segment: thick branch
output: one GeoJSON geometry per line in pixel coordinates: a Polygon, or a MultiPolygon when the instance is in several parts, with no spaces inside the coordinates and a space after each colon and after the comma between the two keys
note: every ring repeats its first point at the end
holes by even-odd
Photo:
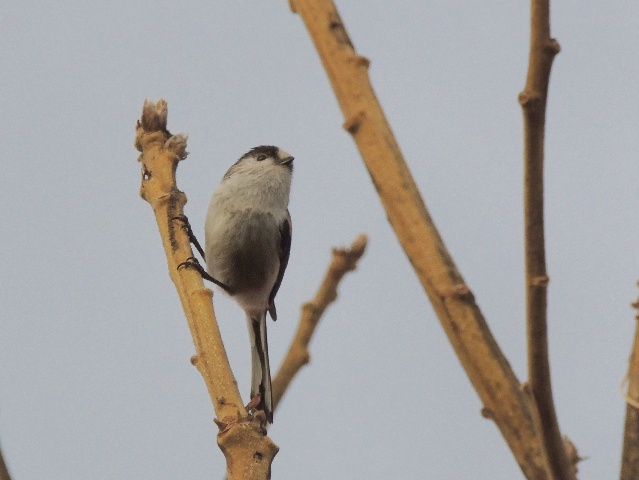
{"type": "Polygon", "coordinates": [[[264,433],[262,416],[248,417],[228,361],[211,303],[212,291],[205,288],[201,276],[195,270],[184,268],[178,269],[178,265],[193,256],[188,237],[183,224],[175,219],[183,214],[186,197],[176,186],[175,173],[179,161],[186,158],[186,134],[172,136],[166,128],[167,120],[167,103],[162,99],[156,104],[147,100],[144,105],[142,116],[136,127],[136,146],[141,153],[139,160],[142,164],[141,195],[153,208],[168,262],[169,272],[178,292],[192,335],[196,352],[191,361],[199,370],[205,382],[218,419],[218,443],[227,458],[227,476],[231,478],[270,479],[270,466],[278,448],[264,433]]]}
{"type": "Polygon", "coordinates": [[[546,103],[551,66],[554,57],[559,51],[559,44],[550,37],[549,0],[531,0],[531,31],[529,65],[526,85],[519,97],[524,116],[524,204],[525,226],[525,257],[526,273],[528,362],[529,384],[534,405],[538,411],[539,429],[551,479],[575,479],[564,448],[552,397],[547,332],[547,290],[548,280],[545,263],[543,179],[544,145],[546,103]]]}
{"type": "Polygon", "coordinates": [[[620,480],[634,480],[639,478],[639,299],[632,306],[638,310],[636,317],[637,322],[635,331],[635,335],[629,362],[629,366],[627,376],[628,384],[626,396],[626,411],[620,480]]]}
{"type": "Polygon", "coordinates": [[[309,362],[310,356],[308,348],[312,337],[320,319],[325,310],[337,297],[337,286],[346,273],[355,269],[359,260],[365,251],[367,239],[362,233],[353,243],[349,249],[333,249],[333,257],[322,283],[313,300],[304,304],[302,308],[302,313],[296,333],[279,370],[273,381],[273,395],[275,408],[277,406],[295,376],[303,366],[309,362]]]}
{"type": "Polygon", "coordinates": [[[394,230],[436,312],[438,317],[473,385],[485,406],[484,413],[496,422],[527,478],[532,479],[546,479],[541,447],[531,416],[528,400],[521,390],[517,379],[494,339],[479,309],[469,288],[458,271],[429,214],[373,91],[368,75],[368,60],[356,54],[342,21],[331,0],[292,0],[292,8],[301,16],[318,51],[346,120],[344,126],[354,138],[394,230]]]}

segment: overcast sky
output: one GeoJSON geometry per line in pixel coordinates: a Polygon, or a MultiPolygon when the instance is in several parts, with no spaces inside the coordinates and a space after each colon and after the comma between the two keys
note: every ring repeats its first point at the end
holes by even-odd
{"type": "MultiPolygon", "coordinates": [[[[330,260],[330,247],[350,244],[361,231],[370,235],[370,246],[357,271],[343,280],[338,301],[327,311],[312,342],[312,363],[301,372],[279,407],[269,435],[281,449],[273,464],[273,479],[515,479],[523,476],[494,424],[479,415],[482,407],[391,229],[351,137],[341,128],[343,118],[302,20],[289,11],[288,2],[89,2],[8,1],[0,17],[0,205],[4,228],[0,229],[2,284],[0,291],[0,443],[15,480],[221,479],[225,466],[216,442],[214,415],[202,378],[188,360],[195,351],[168,270],[151,209],[139,196],[140,168],[132,141],[144,98],[168,100],[170,131],[189,133],[189,158],[178,166],[178,186],[189,196],[186,212],[200,237],[210,195],[228,167],[248,149],[259,144],[276,144],[297,157],[290,207],[294,225],[292,255],[278,298],[279,322],[269,324],[271,363],[276,370],[294,332],[302,303],[312,297],[330,260]]],[[[639,220],[637,170],[639,3],[563,1],[552,4],[552,33],[562,45],[552,69],[546,140],[546,211],[551,365],[560,427],[589,459],[580,465],[580,479],[596,480],[618,476],[624,412],[619,386],[626,370],[635,321],[629,303],[637,298],[639,220]]],[[[438,228],[519,379],[525,381],[522,189],[522,120],[517,98],[526,76],[529,27],[528,2],[347,1],[337,3],[357,52],[371,59],[372,83],[438,228]]],[[[250,355],[243,312],[230,299],[215,294],[215,307],[238,384],[248,402],[250,355]]]]}

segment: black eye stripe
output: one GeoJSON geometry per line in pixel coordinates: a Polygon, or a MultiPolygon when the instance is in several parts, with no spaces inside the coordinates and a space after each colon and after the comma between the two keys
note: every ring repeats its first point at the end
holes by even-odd
{"type": "Polygon", "coordinates": [[[267,157],[266,155],[262,154],[263,155],[259,155],[257,158],[258,161],[262,161],[266,159],[267,157]]]}
{"type": "Polygon", "coordinates": [[[278,147],[261,145],[262,146],[255,147],[250,150],[241,157],[240,160],[244,158],[248,157],[252,155],[265,155],[268,157],[277,158],[279,150],[278,147]]]}

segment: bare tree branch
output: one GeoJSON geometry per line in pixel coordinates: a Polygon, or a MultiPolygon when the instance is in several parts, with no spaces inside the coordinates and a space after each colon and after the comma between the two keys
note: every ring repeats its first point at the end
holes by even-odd
{"type": "Polygon", "coordinates": [[[520,388],[520,384],[494,339],[469,289],[456,267],[429,214],[372,88],[368,75],[369,60],[357,54],[332,0],[291,0],[291,6],[302,18],[317,49],[345,118],[344,128],[353,136],[398,239],[414,268],[469,378],[484,404],[484,415],[494,420],[506,440],[527,479],[547,479],[541,445],[531,416],[529,401],[520,388]]]}
{"type": "Polygon", "coordinates": [[[11,480],[11,478],[7,467],[3,457],[2,450],[0,447],[0,480],[11,480]]]}
{"type": "Polygon", "coordinates": [[[639,299],[631,305],[637,310],[635,335],[629,362],[627,377],[628,386],[626,396],[626,412],[620,480],[634,480],[639,478],[639,299]]]}
{"type": "Polygon", "coordinates": [[[218,443],[227,460],[227,477],[238,479],[270,479],[271,463],[279,448],[265,435],[263,411],[252,417],[248,416],[232,373],[212,307],[212,291],[205,288],[200,274],[192,269],[178,268],[179,264],[194,256],[182,221],[174,220],[182,215],[187,196],[176,187],[175,172],[179,161],[186,158],[186,134],[172,136],[167,129],[167,104],[163,99],[155,103],[147,100],[144,105],[141,119],[136,128],[136,147],[141,153],[139,160],[142,166],[141,196],[152,206],[160,232],[168,263],[170,276],[176,286],[192,335],[196,351],[192,361],[203,377],[218,419],[218,443]]]}
{"type": "Polygon", "coordinates": [[[544,144],[546,105],[549,80],[552,61],[560,49],[559,44],[550,37],[549,0],[531,0],[531,30],[529,64],[526,85],[519,97],[524,117],[524,203],[525,225],[525,257],[526,273],[528,362],[529,384],[534,408],[538,408],[538,414],[533,416],[540,421],[538,426],[551,478],[556,479],[575,479],[567,457],[558,424],[552,395],[548,349],[546,311],[548,279],[545,262],[543,180],[544,144]]]}
{"type": "Polygon", "coordinates": [[[310,356],[308,348],[312,337],[320,319],[326,309],[337,297],[337,287],[345,274],[355,269],[359,260],[364,253],[367,243],[367,238],[362,233],[353,243],[349,249],[333,249],[333,257],[322,283],[314,298],[302,306],[302,313],[296,333],[279,370],[273,381],[273,392],[274,404],[276,408],[291,382],[301,368],[309,362],[310,356]]]}

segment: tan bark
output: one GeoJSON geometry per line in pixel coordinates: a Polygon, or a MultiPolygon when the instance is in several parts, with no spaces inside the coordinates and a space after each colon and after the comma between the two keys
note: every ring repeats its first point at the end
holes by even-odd
{"type": "Polygon", "coordinates": [[[171,135],[167,128],[167,104],[163,99],[156,103],[145,101],[141,119],[136,127],[136,146],[141,153],[139,160],[142,165],[141,195],[153,208],[168,262],[169,274],[176,287],[193,337],[196,353],[192,360],[204,379],[217,417],[216,422],[219,428],[218,443],[227,460],[227,478],[232,479],[270,479],[271,463],[279,448],[265,435],[265,418],[261,412],[252,417],[248,415],[243,403],[225,351],[211,302],[212,291],[205,288],[200,274],[192,269],[177,267],[193,255],[183,223],[174,219],[183,214],[186,197],[176,186],[175,172],[179,161],[186,158],[186,135],[171,135]]]}
{"type": "Polygon", "coordinates": [[[358,261],[365,251],[367,240],[366,235],[360,235],[353,243],[349,249],[333,249],[333,257],[322,283],[314,298],[302,306],[302,313],[296,333],[279,370],[273,381],[273,393],[274,403],[276,408],[288,387],[301,368],[310,361],[309,344],[321,317],[326,309],[337,297],[337,288],[341,280],[346,273],[355,269],[358,261]]]}
{"type": "Polygon", "coordinates": [[[372,88],[368,75],[369,61],[356,53],[342,21],[331,0],[292,0],[291,6],[302,18],[317,49],[345,118],[344,128],[352,135],[372,179],[391,224],[468,376],[485,406],[483,414],[494,420],[504,437],[526,477],[530,479],[547,479],[541,445],[532,420],[529,402],[510,366],[494,339],[468,287],[456,267],[429,214],[372,88]]]}

